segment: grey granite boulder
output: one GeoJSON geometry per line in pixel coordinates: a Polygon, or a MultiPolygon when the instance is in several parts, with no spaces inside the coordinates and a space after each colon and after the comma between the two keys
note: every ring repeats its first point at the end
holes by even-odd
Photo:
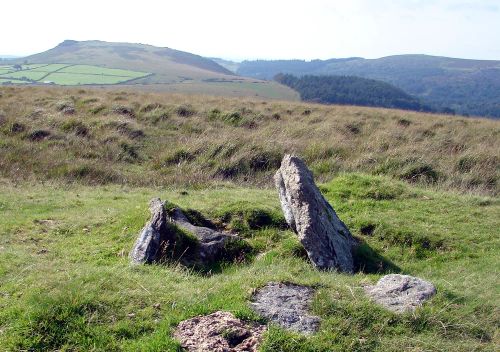
{"type": "Polygon", "coordinates": [[[172,209],[167,213],[164,204],[157,198],[150,201],[151,219],[141,231],[130,254],[132,264],[150,263],[160,261],[164,259],[171,259],[189,266],[207,266],[219,260],[230,259],[246,249],[246,243],[238,236],[204,227],[193,225],[181,210],[177,208],[172,209]]]}
{"type": "Polygon", "coordinates": [[[352,250],[356,243],[346,225],[340,220],[332,207],[324,198],[315,184],[312,174],[302,160],[292,155],[284,155],[281,165],[274,178],[279,194],[282,209],[286,220],[290,227],[296,232],[310,259],[317,268],[325,270],[336,269],[343,272],[352,273],[354,269],[352,250]]]}
{"type": "Polygon", "coordinates": [[[309,312],[310,306],[314,292],[314,288],[288,283],[281,283],[271,282],[255,292],[250,304],[251,308],[260,315],[286,329],[307,334],[315,333],[319,326],[320,321],[319,317],[311,315],[309,312]]]}
{"type": "Polygon", "coordinates": [[[223,352],[256,352],[263,338],[266,327],[262,325],[245,322],[237,318],[231,313],[222,311],[218,311],[209,315],[196,317],[180,322],[174,333],[174,337],[180,341],[182,347],[189,352],[200,352],[204,351],[223,352]]]}
{"type": "Polygon", "coordinates": [[[206,227],[196,226],[190,223],[188,219],[180,209],[176,208],[170,212],[170,219],[176,226],[196,237],[198,242],[196,248],[194,248],[194,254],[190,255],[191,258],[186,257],[185,260],[188,261],[194,258],[194,260],[202,264],[207,264],[222,258],[225,254],[227,245],[231,242],[240,240],[240,238],[234,235],[227,233],[214,230],[206,227]]]}
{"type": "Polygon", "coordinates": [[[406,275],[394,274],[390,274],[381,278],[376,285],[364,287],[366,293],[373,301],[394,312],[401,313],[414,310],[436,293],[436,289],[432,283],[419,278],[406,275]]]}
{"type": "Polygon", "coordinates": [[[150,263],[156,260],[160,250],[162,240],[164,240],[167,233],[167,226],[166,213],[164,207],[164,205],[158,197],[150,201],[150,206],[151,218],[150,220],[141,231],[130,254],[131,261],[135,264],[150,263]]]}

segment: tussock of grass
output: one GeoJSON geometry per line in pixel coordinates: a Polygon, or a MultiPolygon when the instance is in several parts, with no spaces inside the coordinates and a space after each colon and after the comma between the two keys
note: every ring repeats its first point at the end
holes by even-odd
{"type": "Polygon", "coordinates": [[[68,179],[63,174],[49,170],[100,162],[116,178],[103,177],[100,183],[119,182],[140,186],[212,184],[227,180],[248,185],[272,185],[271,176],[284,153],[292,152],[302,156],[320,181],[327,181],[342,172],[353,171],[391,176],[408,182],[440,189],[448,189],[498,196],[500,129],[498,121],[426,114],[394,110],[341,106],[328,106],[291,102],[270,102],[248,99],[187,96],[160,94],[31,87],[2,87],[0,91],[1,135],[0,174],[9,178],[46,180],[50,178],[68,179]],[[45,130],[51,134],[43,138],[30,138],[28,134],[45,130]],[[71,116],[59,112],[69,107],[75,110],[71,116]],[[18,157],[27,153],[31,158],[18,157]]]}

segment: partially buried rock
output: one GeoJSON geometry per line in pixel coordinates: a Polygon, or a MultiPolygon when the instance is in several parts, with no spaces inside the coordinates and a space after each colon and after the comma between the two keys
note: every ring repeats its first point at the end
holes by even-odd
{"type": "Polygon", "coordinates": [[[324,198],[315,184],[312,174],[302,160],[295,156],[285,155],[282,161],[281,166],[274,178],[279,194],[282,209],[286,220],[290,227],[296,232],[310,259],[317,268],[325,270],[334,269],[352,274],[354,268],[353,257],[352,253],[353,247],[356,243],[346,225],[340,220],[332,207],[324,198]]]}
{"type": "Polygon", "coordinates": [[[185,215],[179,208],[176,208],[171,211],[171,219],[174,224],[185,231],[194,235],[198,239],[198,244],[194,250],[194,258],[202,263],[209,263],[221,259],[224,255],[226,251],[226,246],[231,242],[240,240],[238,237],[230,234],[214,230],[207,227],[196,226],[190,223],[188,219],[185,215]]]}
{"type": "Polygon", "coordinates": [[[174,333],[174,337],[181,342],[181,346],[191,352],[213,351],[218,352],[224,352],[257,351],[259,345],[266,327],[262,325],[246,323],[234,317],[231,313],[219,311],[209,315],[197,317],[181,322],[174,333]]]}
{"type": "Polygon", "coordinates": [[[406,275],[394,274],[390,274],[381,278],[376,285],[364,287],[366,293],[373,301],[394,312],[401,313],[414,310],[436,293],[436,289],[432,283],[419,278],[406,275]]]}
{"type": "Polygon", "coordinates": [[[167,226],[166,213],[164,207],[164,205],[158,197],[150,201],[150,205],[151,219],[142,230],[130,254],[131,261],[135,264],[146,263],[150,263],[156,260],[161,248],[161,242],[165,241],[167,233],[167,226]]]}
{"type": "Polygon", "coordinates": [[[141,231],[130,254],[131,261],[135,264],[158,262],[164,259],[172,259],[185,265],[189,266],[204,267],[221,260],[229,260],[242,254],[247,248],[246,242],[237,236],[205,227],[193,225],[179,208],[173,208],[167,213],[165,206],[157,197],[150,202],[151,219],[141,231]]]}
{"type": "Polygon", "coordinates": [[[309,334],[316,332],[319,326],[320,321],[319,317],[311,315],[309,311],[314,292],[314,288],[288,283],[281,283],[271,282],[256,292],[252,299],[251,308],[260,315],[268,319],[286,329],[302,333],[309,334]]]}

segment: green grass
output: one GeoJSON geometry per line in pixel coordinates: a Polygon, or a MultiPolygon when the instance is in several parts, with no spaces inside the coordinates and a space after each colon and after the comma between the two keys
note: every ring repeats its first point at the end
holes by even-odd
{"type": "Polygon", "coordinates": [[[30,80],[37,81],[41,79],[46,76],[47,76],[48,72],[33,70],[21,70],[23,71],[19,71],[13,72],[0,76],[2,78],[11,78],[23,80],[30,80]]]}
{"type": "Polygon", "coordinates": [[[46,68],[47,67],[52,66],[49,64],[22,64],[21,66],[23,70],[29,70],[40,69],[42,70],[46,68]]]}
{"type": "Polygon", "coordinates": [[[99,75],[95,75],[71,73],[66,73],[58,72],[49,74],[44,80],[53,82],[58,85],[73,85],[96,84],[115,84],[127,81],[133,78],[129,77],[111,76],[99,75]]]}
{"type": "Polygon", "coordinates": [[[136,78],[141,77],[148,75],[148,72],[140,72],[128,70],[115,69],[85,65],[73,65],[75,66],[70,66],[59,71],[60,72],[66,73],[85,74],[98,75],[115,76],[136,78]]]}
{"type": "Polygon", "coordinates": [[[28,81],[16,80],[17,79],[1,78],[0,76],[0,84],[6,83],[17,84],[24,84],[29,83],[28,81]]]}
{"type": "Polygon", "coordinates": [[[289,88],[275,82],[259,81],[242,82],[238,80],[223,82],[219,82],[190,80],[180,83],[168,83],[166,84],[153,82],[154,76],[148,81],[144,83],[154,83],[152,85],[142,85],[141,89],[148,91],[203,95],[210,95],[228,97],[256,97],[270,99],[296,101],[300,100],[298,93],[289,88]]]}
{"type": "Polygon", "coordinates": [[[212,86],[217,87],[216,89],[221,90],[238,90],[247,91],[249,96],[251,95],[263,97],[267,97],[273,99],[279,99],[283,98],[282,92],[277,88],[277,84],[275,82],[251,81],[238,82],[234,82],[214,83],[208,83],[212,86]]]}
{"type": "Polygon", "coordinates": [[[312,310],[323,319],[319,333],[309,339],[272,327],[265,339],[261,351],[494,351],[498,346],[499,290],[498,286],[500,205],[499,199],[427,190],[386,177],[349,173],[321,186],[321,190],[361,243],[357,256],[364,271],[352,276],[315,270],[303,256],[303,251],[294,234],[281,228],[283,220],[275,190],[240,187],[232,185],[202,188],[135,188],[127,186],[63,186],[55,184],[15,185],[7,180],[0,184],[0,345],[6,351],[30,350],[99,351],[178,351],[178,345],[171,337],[172,330],[181,320],[221,309],[231,311],[242,319],[260,320],[249,308],[247,302],[252,290],[270,281],[287,281],[318,286],[312,310]],[[193,209],[216,222],[229,222],[229,226],[239,231],[259,254],[249,262],[224,266],[221,272],[205,276],[173,264],[129,267],[127,255],[148,216],[147,203],[155,195],[188,209],[193,209]],[[414,314],[395,315],[369,302],[363,293],[361,285],[375,282],[385,272],[401,272],[422,277],[435,283],[439,293],[414,314]]]}
{"type": "MultiPolygon", "coordinates": [[[[23,64],[22,66],[21,64],[22,70],[30,70],[47,66],[46,64],[31,64],[27,65],[23,64]]],[[[0,73],[1,73],[13,72],[17,70],[13,67],[15,65],[0,65],[0,73]]]]}
{"type": "MultiPolygon", "coordinates": [[[[47,72],[53,72],[61,69],[65,67],[70,66],[70,64],[66,64],[60,63],[62,64],[56,63],[58,64],[48,64],[32,65],[28,65],[28,70],[33,70],[47,72]]],[[[24,64],[23,67],[24,69],[24,64]]]]}

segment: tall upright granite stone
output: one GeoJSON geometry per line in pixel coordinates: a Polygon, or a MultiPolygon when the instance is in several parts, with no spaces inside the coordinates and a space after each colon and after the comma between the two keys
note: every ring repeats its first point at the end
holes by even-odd
{"type": "Polygon", "coordinates": [[[296,232],[310,259],[317,268],[324,270],[336,269],[343,272],[352,273],[354,269],[352,250],[356,243],[346,225],[340,220],[332,207],[324,198],[315,184],[312,174],[301,159],[292,155],[284,155],[280,168],[275,175],[274,179],[278,191],[282,209],[288,225],[296,232]]]}

